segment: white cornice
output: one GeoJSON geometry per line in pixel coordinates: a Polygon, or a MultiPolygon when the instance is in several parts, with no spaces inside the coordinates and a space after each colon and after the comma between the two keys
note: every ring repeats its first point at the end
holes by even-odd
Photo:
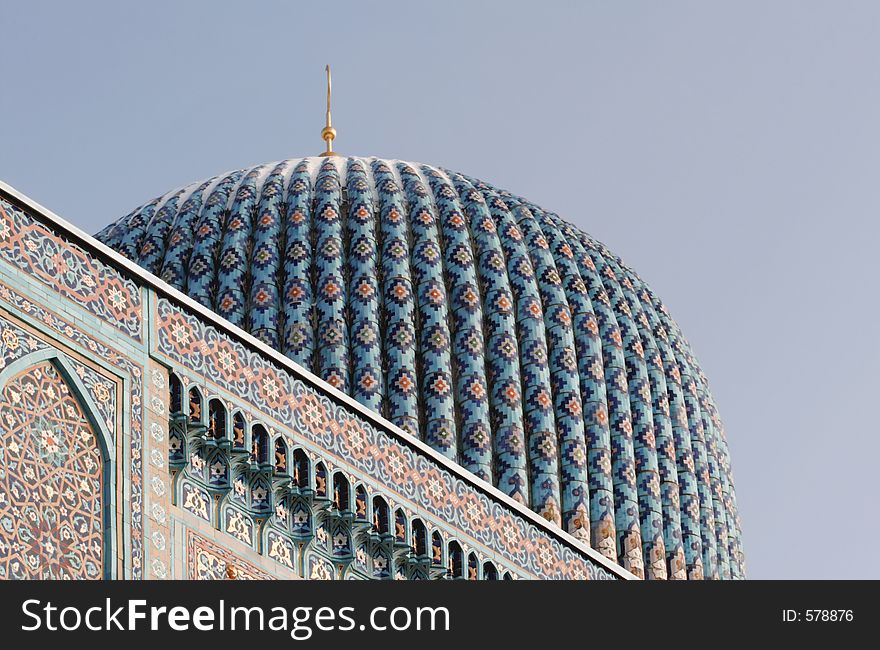
{"type": "Polygon", "coordinates": [[[384,418],[238,327],[229,322],[91,236],[0,180],[0,192],[39,215],[60,232],[71,238],[76,244],[95,253],[105,261],[141,282],[200,316],[204,320],[260,353],[295,376],[316,387],[402,443],[408,445],[445,468],[449,472],[500,502],[529,522],[566,545],[572,547],[620,578],[637,580],[637,577],[560,528],[514,500],[490,484],[451,461],[384,418]]]}

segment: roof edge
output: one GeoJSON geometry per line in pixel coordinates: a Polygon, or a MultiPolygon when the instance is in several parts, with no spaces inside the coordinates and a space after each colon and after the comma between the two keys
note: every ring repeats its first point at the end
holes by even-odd
{"type": "Polygon", "coordinates": [[[455,475],[498,501],[540,529],[563,543],[576,549],[604,568],[623,579],[635,580],[639,578],[614,562],[505,494],[498,489],[437,452],[421,441],[411,436],[395,425],[256,338],[198,303],[189,297],[56,214],[4,182],[0,179],[0,194],[37,214],[75,242],[111,265],[129,274],[158,293],[173,300],[201,317],[207,322],[263,355],[297,377],[317,388],[398,440],[423,454],[455,475]]]}

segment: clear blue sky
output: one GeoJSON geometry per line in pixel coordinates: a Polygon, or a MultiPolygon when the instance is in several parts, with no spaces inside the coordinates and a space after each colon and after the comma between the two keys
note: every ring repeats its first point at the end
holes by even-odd
{"type": "Polygon", "coordinates": [[[54,2],[0,0],[0,178],[90,233],[164,191],[232,168],[321,152],[323,64],[333,64],[337,147],[342,153],[410,159],[460,170],[521,194],[575,222],[624,257],[662,296],[690,340],[711,382],[729,436],[750,578],[880,577],[878,483],[880,439],[875,411],[880,394],[877,336],[880,223],[880,4],[873,2],[432,2],[54,2]]]}

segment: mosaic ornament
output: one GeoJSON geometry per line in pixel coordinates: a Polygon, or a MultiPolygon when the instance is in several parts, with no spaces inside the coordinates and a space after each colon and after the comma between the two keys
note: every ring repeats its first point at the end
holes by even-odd
{"type": "Polygon", "coordinates": [[[104,577],[103,481],[103,460],[95,433],[73,391],[52,362],[40,362],[7,380],[0,393],[1,449],[4,470],[0,475],[0,579],[100,579],[104,577]]]}
{"type": "MultiPolygon", "coordinates": [[[[333,158],[290,160],[232,172],[159,197],[103,230],[101,239],[409,433],[633,573],[651,578],[739,578],[745,573],[727,442],[706,380],[682,335],[659,300],[629,268],[600,243],[539,206],[478,180],[425,165],[368,158],[333,158]]],[[[193,335],[183,315],[168,314],[169,342],[221,377],[241,364],[241,354],[216,342],[179,339],[193,335]]],[[[258,365],[231,381],[243,396],[256,391],[287,419],[292,411],[279,381],[258,365]]],[[[327,420],[317,405],[307,417],[327,420]]],[[[336,444],[325,430],[319,444],[336,444]]]]}

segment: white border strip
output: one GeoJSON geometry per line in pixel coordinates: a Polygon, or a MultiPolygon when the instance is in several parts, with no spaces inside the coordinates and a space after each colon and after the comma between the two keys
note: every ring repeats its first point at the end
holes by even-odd
{"type": "Polygon", "coordinates": [[[491,496],[537,527],[579,551],[604,568],[623,579],[638,580],[639,578],[571,535],[505,494],[498,489],[437,452],[384,418],[238,327],[196,302],[192,299],[41,205],[0,180],[0,191],[38,213],[80,244],[92,249],[158,292],[163,293],[215,326],[237,338],[291,373],[325,392],[400,441],[414,448],[458,477],[491,496]]]}

